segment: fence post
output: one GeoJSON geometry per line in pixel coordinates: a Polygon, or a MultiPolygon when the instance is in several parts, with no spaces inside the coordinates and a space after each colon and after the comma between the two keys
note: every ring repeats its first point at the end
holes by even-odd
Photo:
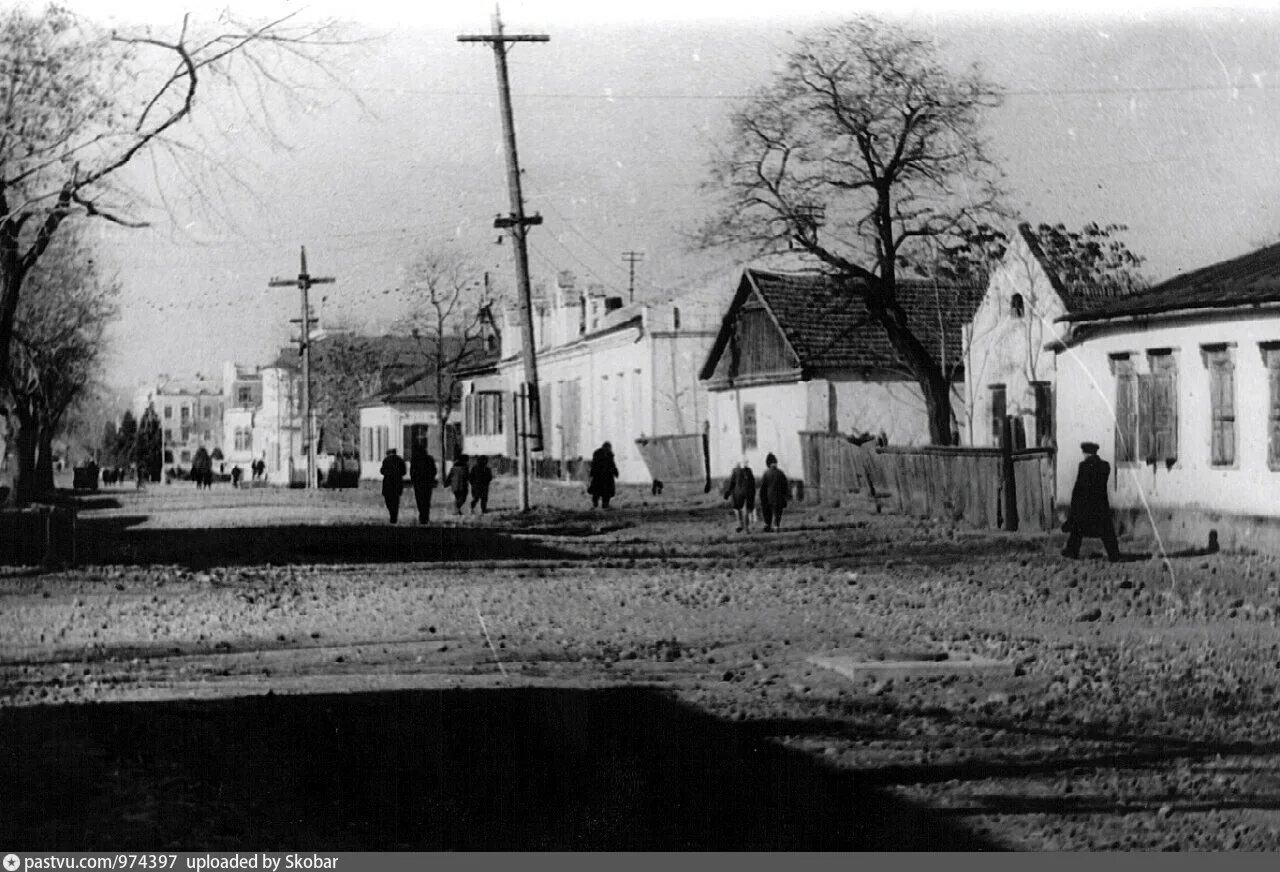
{"type": "Polygon", "coordinates": [[[1007,415],[1003,418],[1001,440],[1001,476],[1003,480],[1003,516],[1005,530],[1016,531],[1019,524],[1017,500],[1016,481],[1012,454],[1013,448],[1012,417],[1007,415]]]}

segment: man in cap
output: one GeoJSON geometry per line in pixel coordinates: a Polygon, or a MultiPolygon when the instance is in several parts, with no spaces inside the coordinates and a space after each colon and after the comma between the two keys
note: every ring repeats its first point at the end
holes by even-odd
{"type": "Polygon", "coordinates": [[[1099,446],[1092,442],[1085,442],[1080,445],[1085,458],[1079,465],[1067,520],[1063,528],[1069,535],[1063,556],[1073,559],[1078,558],[1081,542],[1084,537],[1097,537],[1102,539],[1109,559],[1113,562],[1121,559],[1116,536],[1113,525],[1107,492],[1108,481],[1110,476],[1110,465],[1097,456],[1099,446]]]}

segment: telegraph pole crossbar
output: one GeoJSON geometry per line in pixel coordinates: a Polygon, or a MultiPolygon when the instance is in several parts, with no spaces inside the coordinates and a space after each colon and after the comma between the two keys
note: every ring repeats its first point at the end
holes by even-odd
{"type": "Polygon", "coordinates": [[[302,435],[307,461],[306,489],[314,489],[317,485],[314,428],[310,399],[310,339],[312,318],[308,295],[310,288],[315,285],[335,283],[334,277],[313,277],[308,273],[305,246],[302,246],[300,258],[300,271],[296,279],[271,278],[268,287],[297,287],[301,293],[301,319],[290,319],[300,324],[299,346],[302,368],[301,403],[302,435]]]}
{"type": "MultiPolygon", "coordinates": [[[[525,214],[507,67],[508,44],[522,42],[548,42],[550,37],[544,34],[504,34],[500,16],[495,12],[492,20],[493,30],[492,34],[461,35],[456,38],[460,42],[488,43],[493,48],[500,95],[500,108],[506,151],[508,183],[511,212],[510,216],[499,216],[494,223],[494,227],[508,230],[513,241],[522,333],[522,361],[524,373],[523,389],[527,419],[522,431],[526,435],[520,440],[530,452],[542,452],[543,437],[537,373],[527,246],[527,228],[543,223],[540,215],[529,216],[525,214]]],[[[520,467],[521,511],[530,509],[528,491],[530,472],[527,452],[523,452],[520,467]]]]}

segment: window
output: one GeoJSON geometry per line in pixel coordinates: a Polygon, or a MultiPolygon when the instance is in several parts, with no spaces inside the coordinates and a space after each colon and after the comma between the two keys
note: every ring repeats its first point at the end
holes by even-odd
{"type": "Polygon", "coordinates": [[[679,330],[681,326],[680,311],[679,307],[673,307],[673,330],[679,330]]]}
{"type": "Polygon", "coordinates": [[[744,451],[757,448],[757,423],[756,406],[753,402],[742,406],[742,439],[744,451]]]}
{"type": "Polygon", "coordinates": [[[164,407],[164,419],[168,420],[172,420],[172,407],[166,404],[164,407]]]}
{"type": "Polygon", "coordinates": [[[1115,447],[1115,459],[1117,463],[1132,463],[1137,461],[1137,433],[1138,415],[1137,378],[1133,363],[1127,354],[1111,356],[1111,365],[1116,378],[1116,398],[1114,414],[1116,430],[1115,447]]]}
{"type": "Polygon", "coordinates": [[[246,386],[241,386],[237,388],[237,404],[242,407],[251,405],[252,400],[252,391],[250,387],[246,386]]]}
{"type": "Polygon", "coordinates": [[[184,423],[189,422],[191,415],[191,409],[185,405],[180,408],[180,420],[184,423]]]}
{"type": "Polygon", "coordinates": [[[1003,434],[1003,426],[1007,411],[1006,385],[1002,384],[994,384],[989,386],[991,423],[992,445],[998,446],[1002,444],[1003,434]]]}
{"type": "Polygon", "coordinates": [[[173,433],[172,429],[164,429],[164,442],[167,444],[171,444],[173,441],[173,433]]]}
{"type": "Polygon", "coordinates": [[[1140,426],[1140,458],[1148,463],[1164,462],[1171,465],[1177,458],[1177,378],[1176,363],[1171,350],[1150,350],[1148,357],[1150,374],[1139,378],[1140,426]]]}
{"type": "Polygon", "coordinates": [[[1262,347],[1268,371],[1269,393],[1268,432],[1268,466],[1274,470],[1280,470],[1280,343],[1268,343],[1262,347]]]}
{"type": "Polygon", "coordinates": [[[372,428],[365,427],[360,430],[361,459],[368,461],[373,460],[372,447],[372,428]]]}
{"type": "MultiPolygon", "coordinates": [[[[495,391],[481,391],[464,396],[464,434],[469,435],[498,435],[503,434],[502,393],[495,391]]],[[[545,404],[547,399],[543,398],[545,404]]]]}
{"type": "Polygon", "coordinates": [[[248,428],[240,427],[235,430],[234,439],[235,451],[252,451],[252,431],[248,428]]]}
{"type": "Polygon", "coordinates": [[[212,418],[212,411],[213,411],[211,406],[203,406],[203,417],[207,420],[212,418]]]}
{"type": "Polygon", "coordinates": [[[1202,354],[1209,373],[1211,416],[1211,465],[1216,466],[1233,466],[1236,461],[1235,388],[1234,375],[1234,361],[1231,348],[1225,345],[1202,346],[1202,354]]]}
{"type": "Polygon", "coordinates": [[[185,450],[180,453],[180,462],[185,464],[190,462],[192,456],[190,451],[185,450]]]}
{"type": "Polygon", "coordinates": [[[1022,295],[1018,294],[1013,294],[1010,299],[1010,315],[1014,318],[1022,318],[1024,315],[1024,301],[1022,295]]]}
{"type": "Polygon", "coordinates": [[[1031,385],[1034,397],[1035,423],[1035,445],[1040,447],[1053,445],[1054,441],[1053,402],[1052,385],[1047,382],[1033,382],[1031,385]]]}

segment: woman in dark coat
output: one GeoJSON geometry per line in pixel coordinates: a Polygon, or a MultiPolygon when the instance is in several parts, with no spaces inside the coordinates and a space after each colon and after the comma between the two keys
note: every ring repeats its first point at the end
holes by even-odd
{"type": "Polygon", "coordinates": [[[749,531],[751,515],[754,510],[756,488],[755,477],[745,457],[735,468],[726,483],[721,495],[726,499],[730,499],[738,522],[737,531],[749,531]]]}
{"type": "Polygon", "coordinates": [[[191,473],[191,479],[195,482],[197,489],[209,486],[212,472],[212,463],[209,453],[202,445],[196,452],[192,460],[191,473]]]}
{"type": "Polygon", "coordinates": [[[426,525],[429,521],[432,494],[437,482],[437,467],[431,454],[427,452],[425,445],[416,443],[411,456],[410,475],[419,516],[419,524],[426,525]]]}
{"type": "Polygon", "coordinates": [[[1081,542],[1084,537],[1096,537],[1101,538],[1110,560],[1114,562],[1121,558],[1112,520],[1107,491],[1111,466],[1096,455],[1099,447],[1096,443],[1086,442],[1080,446],[1086,458],[1080,463],[1073,492],[1067,521],[1062,529],[1070,535],[1062,556],[1078,559],[1081,542]]]}
{"type": "Polygon", "coordinates": [[[464,453],[456,457],[447,477],[446,483],[453,493],[455,504],[455,515],[462,515],[461,509],[467,498],[469,482],[469,475],[467,457],[464,453]]]}
{"type": "Polygon", "coordinates": [[[591,494],[593,507],[600,506],[607,509],[616,492],[615,481],[619,474],[614,458],[610,442],[606,441],[593,453],[590,465],[588,493],[591,494]]]}
{"type": "Polygon", "coordinates": [[[786,476],[777,466],[777,458],[772,452],[766,456],[766,469],[761,478],[759,492],[760,505],[766,532],[780,528],[782,513],[788,502],[789,494],[789,484],[786,476]]]}
{"type": "Polygon", "coordinates": [[[380,469],[383,478],[382,491],[384,501],[388,510],[391,524],[397,524],[400,500],[403,490],[403,480],[406,473],[406,467],[404,461],[397,453],[396,449],[389,448],[380,469]]]}
{"type": "Polygon", "coordinates": [[[480,455],[474,458],[469,475],[469,481],[472,498],[470,508],[473,515],[478,503],[482,514],[487,513],[487,503],[493,474],[488,462],[488,456],[480,455]]]}

